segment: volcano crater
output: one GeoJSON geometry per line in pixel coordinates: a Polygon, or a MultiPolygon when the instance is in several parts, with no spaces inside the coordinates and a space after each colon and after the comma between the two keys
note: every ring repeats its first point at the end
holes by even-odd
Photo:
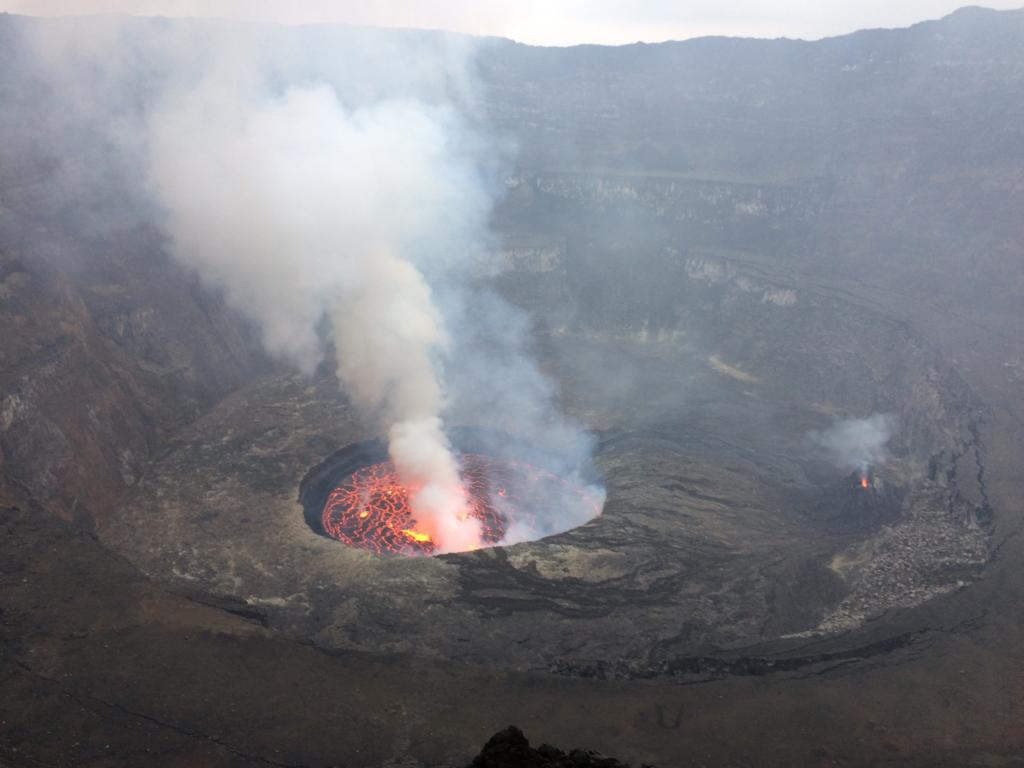
{"type": "MultiPolygon", "coordinates": [[[[545,669],[573,675],[640,677],[764,672],[893,648],[928,626],[927,604],[951,596],[978,575],[990,556],[977,425],[985,412],[956,375],[902,326],[873,311],[801,287],[798,303],[773,304],[746,290],[724,297],[718,283],[696,300],[678,330],[660,333],[557,325],[553,316],[540,344],[545,369],[561,389],[563,409],[595,435],[593,467],[608,493],[601,516],[532,541],[432,557],[386,557],[321,535],[324,501],[342,479],[385,458],[382,450],[330,377],[274,375],[253,381],[175,437],[113,515],[97,523],[101,538],[148,574],[203,602],[258,616],[270,629],[328,648],[458,659],[509,669],[545,669]],[[843,416],[891,413],[896,424],[888,458],[867,479],[831,465],[807,437],[843,416]],[[595,360],[606,363],[604,376],[594,377],[595,360]],[[621,383],[611,371],[629,372],[621,383]]],[[[494,445],[513,445],[512,457],[545,467],[500,413],[450,421],[450,434],[458,451],[507,458],[494,445]]]]}

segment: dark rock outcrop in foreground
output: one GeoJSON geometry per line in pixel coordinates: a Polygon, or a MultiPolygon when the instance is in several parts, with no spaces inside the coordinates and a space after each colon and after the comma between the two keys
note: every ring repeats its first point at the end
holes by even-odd
{"type": "Polygon", "coordinates": [[[545,743],[535,749],[531,747],[528,740],[520,729],[514,726],[509,726],[490,738],[479,755],[473,761],[470,768],[629,768],[625,763],[589,750],[574,749],[567,753],[545,743]]]}

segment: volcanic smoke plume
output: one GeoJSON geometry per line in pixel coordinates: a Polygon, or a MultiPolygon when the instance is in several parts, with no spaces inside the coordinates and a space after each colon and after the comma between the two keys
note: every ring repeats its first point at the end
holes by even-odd
{"type": "MultiPolygon", "coordinates": [[[[457,458],[445,434],[444,418],[452,412],[466,420],[497,413],[543,448],[554,448],[567,458],[562,471],[572,473],[589,449],[589,440],[557,414],[549,386],[525,354],[528,327],[518,311],[478,286],[468,291],[466,276],[488,246],[486,220],[493,200],[481,169],[500,151],[470,124],[456,97],[466,88],[464,40],[446,41],[439,50],[388,48],[386,63],[362,52],[344,65],[305,62],[293,49],[279,61],[261,52],[258,42],[231,39],[205,49],[217,52],[204,67],[192,63],[146,108],[144,168],[175,255],[258,324],[266,349],[310,374],[334,346],[338,380],[360,411],[388,436],[390,460],[407,490],[417,535],[429,535],[437,553],[475,548],[483,542],[479,520],[470,515],[457,458]]],[[[509,541],[530,538],[530,531],[512,524],[509,541]]]]}
{"type": "Polygon", "coordinates": [[[358,285],[335,303],[331,310],[333,336],[338,352],[337,374],[357,403],[365,408],[384,412],[390,423],[388,433],[389,453],[403,484],[410,490],[410,507],[419,532],[437,543],[440,551],[455,551],[476,548],[482,542],[479,521],[469,515],[457,464],[441,425],[442,391],[432,361],[432,352],[445,347],[447,340],[428,288],[421,274],[409,263],[386,249],[364,259],[358,285]]]}
{"type": "MultiPolygon", "coordinates": [[[[53,138],[88,134],[101,149],[93,158],[68,148],[67,195],[100,231],[114,230],[114,215],[157,226],[168,235],[172,254],[256,323],[267,351],[310,374],[333,353],[339,381],[371,428],[387,435],[391,462],[407,493],[417,535],[430,535],[436,553],[476,547],[483,541],[479,522],[469,511],[458,458],[446,437],[446,422],[482,424],[523,437],[545,455],[543,465],[574,482],[591,453],[592,439],[560,416],[551,386],[530,359],[530,325],[524,315],[485,287],[491,243],[487,222],[508,149],[475,119],[471,39],[456,36],[340,28],[282,29],[267,25],[180,24],[106,17],[25,26],[33,76],[54,93],[61,110],[40,124],[53,138]],[[122,191],[117,212],[102,207],[112,186],[122,191]]],[[[510,520],[503,543],[519,541],[581,524],[580,514],[568,509],[537,527],[510,520]]],[[[501,443],[488,452],[503,457],[501,443]]]]}
{"type": "Polygon", "coordinates": [[[356,404],[386,427],[391,458],[407,488],[418,529],[436,541],[440,551],[468,549],[480,544],[479,523],[467,515],[457,463],[445,436],[441,417],[445,399],[437,365],[449,342],[442,317],[417,262],[430,259],[438,248],[476,248],[486,204],[470,158],[460,157],[453,145],[460,127],[452,110],[413,101],[384,100],[364,107],[347,108],[326,84],[289,87],[278,95],[262,88],[252,75],[224,62],[198,84],[167,99],[152,118],[151,179],[168,214],[176,255],[223,289],[229,301],[259,322],[267,348],[310,372],[324,355],[317,327],[326,314],[336,352],[338,377],[356,404]]]}
{"type": "Polygon", "coordinates": [[[826,430],[811,433],[810,437],[814,444],[824,449],[832,462],[840,469],[859,472],[866,485],[866,474],[870,467],[882,464],[888,457],[887,444],[895,428],[895,418],[886,414],[876,414],[867,418],[838,421],[826,430]]]}

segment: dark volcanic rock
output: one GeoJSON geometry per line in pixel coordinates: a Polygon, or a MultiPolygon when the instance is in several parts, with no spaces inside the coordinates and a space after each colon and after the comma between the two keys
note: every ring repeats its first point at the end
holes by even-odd
{"type": "Polygon", "coordinates": [[[546,743],[535,749],[531,748],[528,740],[520,729],[515,726],[510,726],[491,737],[481,752],[472,762],[471,768],[629,768],[628,764],[589,750],[574,749],[566,753],[546,743]]]}
{"type": "Polygon", "coordinates": [[[42,505],[71,516],[83,510],[106,510],[115,502],[122,487],[135,479],[146,456],[152,434],[140,405],[144,397],[138,382],[126,369],[125,360],[106,344],[82,301],[66,278],[46,265],[0,253],[0,325],[17,330],[0,336],[0,473],[6,486],[21,489],[42,505]]]}
{"type": "Polygon", "coordinates": [[[202,412],[259,368],[261,359],[224,307],[208,307],[190,279],[161,256],[156,243],[133,242],[103,261],[85,259],[71,275],[35,254],[0,250],[0,327],[12,331],[0,333],[0,503],[17,504],[30,499],[62,517],[90,520],[113,507],[124,488],[137,480],[144,462],[166,437],[202,412]]]}

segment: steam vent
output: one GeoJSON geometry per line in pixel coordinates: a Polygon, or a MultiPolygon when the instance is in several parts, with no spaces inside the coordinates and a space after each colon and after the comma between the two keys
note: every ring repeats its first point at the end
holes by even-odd
{"type": "MultiPolygon", "coordinates": [[[[830,4],[864,16],[865,32],[795,41],[836,9],[782,20],[778,39],[705,38],[659,43],[554,47],[386,24],[401,5],[429,15],[449,3],[372,3],[382,26],[258,22],[130,16],[39,18],[0,12],[0,767],[171,768],[500,768],[565,765],[736,768],[1024,768],[1024,12],[970,8],[902,29],[877,29],[885,3],[830,4]]],[[[571,34],[600,4],[608,34],[640,35],[630,3],[574,4],[573,24],[548,23],[545,34],[571,34]]],[[[491,3],[518,24],[568,3],[491,3]]],[[[300,3],[255,4],[299,23],[300,3]]],[[[340,13],[371,3],[318,3],[340,13]]]]}

